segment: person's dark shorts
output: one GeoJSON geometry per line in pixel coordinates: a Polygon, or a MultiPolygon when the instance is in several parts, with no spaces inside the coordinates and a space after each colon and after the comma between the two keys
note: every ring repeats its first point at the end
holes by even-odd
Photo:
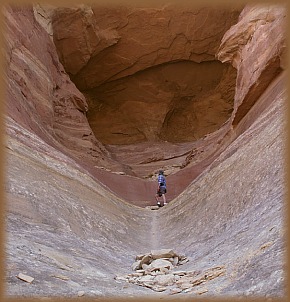
{"type": "Polygon", "coordinates": [[[159,196],[159,197],[163,196],[161,195],[166,193],[166,188],[164,187],[160,187],[157,193],[159,196]]]}

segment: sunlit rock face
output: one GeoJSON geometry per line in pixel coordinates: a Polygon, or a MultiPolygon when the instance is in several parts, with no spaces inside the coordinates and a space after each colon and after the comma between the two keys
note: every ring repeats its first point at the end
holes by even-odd
{"type": "Polygon", "coordinates": [[[272,80],[286,67],[285,62],[286,53],[285,32],[285,22],[286,14],[283,7],[274,5],[268,6],[257,5],[246,7],[241,14],[239,22],[230,29],[224,36],[217,56],[220,61],[225,62],[231,62],[233,66],[237,68],[238,72],[237,77],[235,99],[235,111],[233,124],[237,125],[250,109],[272,80]]]}
{"type": "Polygon", "coordinates": [[[230,64],[223,64],[214,58],[223,35],[227,29],[236,22],[240,9],[200,8],[167,5],[162,7],[98,6],[91,7],[82,6],[70,9],[66,8],[56,9],[52,15],[53,38],[61,61],[73,81],[85,95],[89,104],[88,120],[96,137],[105,144],[129,144],[149,141],[154,142],[158,141],[181,142],[194,141],[217,129],[230,117],[233,106],[236,71],[230,64]]]}

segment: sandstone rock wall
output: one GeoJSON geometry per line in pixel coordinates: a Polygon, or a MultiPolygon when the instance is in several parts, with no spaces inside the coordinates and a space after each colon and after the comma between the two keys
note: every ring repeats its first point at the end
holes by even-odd
{"type": "Polygon", "coordinates": [[[24,7],[5,7],[5,26],[7,30],[5,36],[6,81],[7,86],[6,103],[8,116],[27,129],[33,132],[49,143],[77,159],[90,161],[99,164],[105,157],[109,158],[108,152],[96,139],[88,123],[86,115],[88,106],[85,98],[72,82],[59,61],[54,45],[48,35],[34,18],[32,8],[23,6],[24,7]]]}
{"type": "MultiPolygon", "coordinates": [[[[285,161],[285,107],[287,96],[285,86],[287,72],[281,72],[284,41],[281,32],[284,9],[267,10],[266,18],[275,12],[275,19],[259,25],[252,35],[258,40],[258,32],[265,41],[275,40],[262,62],[258,60],[260,51],[247,41],[241,53],[240,63],[236,65],[239,85],[235,92],[236,105],[231,119],[214,132],[195,142],[192,149],[184,145],[176,145],[171,150],[169,143],[163,144],[169,149],[153,155],[165,155],[155,165],[173,163],[175,157],[188,157],[179,172],[168,177],[168,205],[155,212],[131,204],[143,206],[152,202],[156,187],[155,182],[95,169],[95,162],[87,158],[84,139],[76,140],[89,129],[85,116],[87,106],[83,96],[70,81],[58,61],[49,36],[35,21],[31,8],[9,8],[5,9],[7,75],[5,187],[7,210],[5,223],[6,239],[5,252],[6,256],[5,293],[10,297],[76,297],[82,295],[95,298],[129,296],[142,297],[151,295],[148,288],[123,282],[115,276],[129,274],[135,255],[148,253],[152,249],[169,248],[186,255],[189,260],[181,269],[195,276],[203,275],[196,291],[190,278],[174,293],[183,298],[195,298],[200,295],[211,297],[258,297],[268,299],[285,297],[285,161]],[[248,78],[245,69],[251,67],[251,62],[257,65],[257,85],[248,78]],[[254,50],[253,55],[257,56],[253,62],[245,57],[247,64],[243,67],[243,55],[247,55],[250,45],[254,50]],[[21,273],[31,276],[34,280],[30,285],[17,277],[21,273]],[[243,110],[243,100],[253,99],[250,110],[243,110]],[[268,83],[261,95],[259,78],[268,83]],[[222,268],[222,274],[217,276],[209,275],[216,268],[222,268]],[[84,158],[78,166],[74,158],[84,158]],[[270,38],[274,31],[277,37],[270,38]],[[235,127],[230,131],[233,122],[235,127]]],[[[140,159],[147,167],[152,154],[141,146],[133,159],[137,167],[140,159]]],[[[251,12],[257,11],[247,6],[241,15],[240,22],[251,12]]],[[[164,289],[164,295],[153,293],[154,298],[167,298],[170,292],[164,289]]],[[[235,41],[234,37],[222,45],[220,52],[235,41]]],[[[123,154],[131,148],[135,155],[134,145],[122,149],[123,154]]],[[[104,153],[101,145],[97,152],[104,153]]],[[[114,20],[114,13],[107,21],[114,20]]]]}
{"type": "MultiPolygon", "coordinates": [[[[176,249],[182,245],[187,255],[191,256],[192,264],[188,263],[188,269],[193,269],[198,265],[201,270],[211,266],[226,264],[226,277],[216,281],[215,290],[221,295],[229,295],[258,296],[265,292],[270,296],[283,295],[283,289],[285,285],[285,275],[281,266],[283,259],[285,228],[285,160],[285,136],[284,129],[286,120],[284,115],[286,90],[277,83],[282,80],[277,78],[276,84],[269,88],[265,97],[271,99],[271,103],[255,121],[232,143],[225,150],[201,176],[192,183],[174,201],[171,207],[165,207],[160,218],[160,224],[165,231],[158,238],[161,242],[161,246],[165,248],[171,247],[176,249]],[[232,280],[227,284],[223,281],[228,278],[232,280]]],[[[209,289],[209,285],[205,285],[201,288],[209,289]]]]}
{"type": "Polygon", "coordinates": [[[235,70],[226,64],[222,64],[217,61],[196,63],[189,61],[182,61],[149,68],[132,76],[104,84],[94,89],[88,90],[84,93],[90,107],[88,114],[88,119],[95,134],[104,144],[115,145],[125,145],[149,141],[153,143],[158,141],[181,142],[194,141],[217,129],[229,118],[232,111],[234,94],[235,70]]]}
{"type": "Polygon", "coordinates": [[[95,5],[90,8],[86,7],[56,9],[52,17],[52,25],[55,44],[65,68],[80,90],[86,90],[98,86],[102,83],[126,77],[142,70],[168,62],[187,60],[197,62],[214,60],[221,39],[224,33],[237,19],[240,9],[232,9],[226,10],[218,7],[197,9],[189,6],[166,5],[158,8],[118,5],[95,5]],[[74,50],[71,54],[66,52],[70,49],[74,50]],[[78,64],[80,59],[83,64],[78,64]],[[76,53],[78,57],[76,62],[76,53]]]}
{"type": "Polygon", "coordinates": [[[215,55],[223,35],[228,28],[236,21],[241,8],[224,8],[220,7],[200,8],[188,5],[170,5],[146,7],[138,4],[133,6],[121,5],[95,5],[91,7],[82,5],[71,8],[56,8],[52,11],[48,9],[54,41],[61,61],[71,78],[80,90],[85,93],[90,108],[88,116],[89,122],[96,137],[105,144],[129,144],[147,141],[155,142],[161,140],[176,142],[196,140],[220,127],[230,116],[233,104],[235,79],[236,75],[235,70],[228,64],[221,64],[215,60],[215,55]],[[107,123],[112,119],[114,123],[107,123]]]}
{"type": "MultiPolygon", "coordinates": [[[[169,191],[170,200],[176,196],[215,159],[221,151],[240,133],[236,130],[230,132],[231,121],[235,118],[238,106],[241,95],[248,95],[247,91],[241,94],[239,87],[235,92],[235,110],[230,121],[221,126],[219,130],[198,140],[192,149],[192,144],[187,146],[173,145],[171,150],[170,144],[149,148],[144,155],[140,154],[145,150],[142,146],[122,149],[113,147],[109,149],[121,153],[114,155],[117,159],[122,158],[123,163],[129,167],[121,166],[110,159],[110,155],[95,138],[86,119],[87,104],[83,96],[70,81],[66,73],[57,59],[55,50],[49,38],[33,18],[32,11],[28,9],[9,8],[6,15],[7,29],[7,70],[8,80],[7,101],[8,115],[16,121],[74,158],[79,159],[82,165],[105,184],[109,188],[131,202],[144,205],[153,202],[152,195],[155,190],[155,186],[153,182],[140,181],[133,177],[127,177],[96,169],[95,165],[110,168],[118,172],[146,176],[146,177],[161,166],[168,167],[168,171],[178,172],[176,176],[169,176],[168,181],[173,188],[169,191]],[[177,167],[172,169],[174,161],[178,162],[177,167]],[[165,145],[167,150],[161,150],[165,145]],[[183,169],[186,165],[189,169],[183,169]],[[178,148],[183,151],[177,152],[178,148]]],[[[253,31],[256,37],[264,30],[263,35],[265,41],[270,41],[274,30],[282,29],[275,38],[277,42],[262,63],[261,67],[269,77],[261,84],[257,84],[254,96],[258,97],[261,87],[280,70],[280,66],[272,75],[271,61],[283,57],[284,42],[283,25],[284,8],[276,7],[267,15],[268,7],[261,8],[247,7],[241,15],[239,23],[229,30],[219,51],[218,57],[222,60],[228,54],[233,54],[238,50],[227,46],[235,43],[238,37],[244,37],[242,28],[247,28],[255,19],[253,14],[259,13],[259,18],[271,16],[264,26],[256,26],[258,32],[253,31]],[[236,35],[232,34],[236,28],[241,28],[236,35]]],[[[138,136],[145,137],[154,137],[152,129],[153,120],[139,120],[148,108],[141,101],[134,102],[142,105],[138,107],[131,106],[128,95],[122,90],[122,85],[116,90],[125,101],[123,105],[124,113],[120,122],[128,120],[124,116],[130,109],[139,123],[148,133],[137,132],[138,136]]],[[[233,95],[233,77],[227,68],[223,76],[224,80],[220,81],[216,89],[221,93],[222,99],[229,100],[233,95]]],[[[167,119],[182,120],[182,116],[188,115],[190,124],[195,117],[192,111],[186,111],[190,106],[171,108],[171,113],[180,111],[182,115],[168,114],[167,119]]],[[[190,87],[197,83],[188,76],[188,87],[182,87],[182,91],[188,90],[188,94],[180,94],[180,100],[186,103],[188,95],[193,92],[190,87]]],[[[245,72],[247,66],[240,68],[245,60],[249,64],[246,59],[241,61],[240,65],[236,65],[239,76],[237,81],[250,79],[245,72]]],[[[161,127],[161,122],[156,122],[160,115],[160,106],[156,107],[154,106],[148,112],[156,115],[155,128],[161,127]]],[[[203,100],[210,107],[212,99],[217,105],[220,100],[218,95],[210,95],[203,100]]],[[[91,10],[82,8],[73,9],[79,18],[84,10],[84,16],[91,16],[91,10]]],[[[109,116],[99,122],[102,128],[106,128],[106,121],[117,123],[113,116],[109,116]]],[[[230,113],[230,109],[223,101],[219,114],[226,110],[230,113]]],[[[118,28],[114,13],[106,22],[111,22],[118,28]],[[111,17],[114,21],[109,21],[111,17]]],[[[172,128],[171,134],[181,135],[178,128],[172,128]]],[[[255,118],[253,114],[251,119],[243,127],[244,131],[255,118]]],[[[157,95],[157,87],[150,81],[149,85],[157,95]]],[[[169,66],[161,65],[169,77],[169,66]]],[[[202,129],[207,125],[207,121],[200,119],[202,129]]],[[[259,57],[260,51],[257,46],[254,53],[259,57]]],[[[124,128],[132,125],[119,123],[124,128]]],[[[161,128],[171,127],[168,123],[161,128]]],[[[166,98],[166,92],[159,97],[166,98]]],[[[113,81],[114,85],[123,80],[113,81]]],[[[199,64],[212,64],[210,61],[199,64]]],[[[254,64],[260,64],[258,59],[254,64]]],[[[54,15],[54,8],[50,14],[54,15]]],[[[64,9],[61,13],[68,12],[64,9]]],[[[165,8],[157,12],[163,12],[165,8]]],[[[247,43],[252,43],[250,39],[247,43]]],[[[207,84],[202,82],[202,86],[207,84]]]]}
{"type": "Polygon", "coordinates": [[[240,16],[239,22],[230,29],[224,36],[219,50],[217,56],[222,62],[231,62],[237,70],[237,77],[235,97],[234,116],[233,124],[237,125],[253,105],[269,84],[285,67],[285,51],[286,47],[285,34],[285,22],[286,14],[285,7],[272,5],[267,6],[261,5],[249,5],[243,11],[240,16]]]}
{"type": "MultiPolygon", "coordinates": [[[[135,284],[125,282],[116,277],[133,273],[131,267],[136,255],[147,253],[152,249],[171,248],[187,256],[189,261],[181,267],[173,270],[176,274],[191,274],[187,281],[179,284],[181,289],[175,292],[179,298],[216,297],[280,298],[285,297],[285,209],[284,199],[285,195],[284,168],[283,157],[285,153],[285,109],[286,91],[278,85],[270,87],[266,95],[272,102],[251,127],[247,127],[241,136],[225,150],[213,165],[167,206],[157,211],[153,211],[132,206],[105,189],[80,166],[76,166],[73,160],[44,142],[38,137],[12,122],[8,124],[11,133],[18,132],[18,136],[10,135],[6,142],[7,152],[6,170],[7,176],[6,187],[7,209],[6,263],[7,269],[5,276],[6,294],[10,297],[77,297],[81,292],[86,297],[98,298],[119,297],[149,297],[160,298],[161,294],[136,284],[142,285],[135,276],[135,284]],[[31,285],[16,277],[20,272],[35,278],[31,285]],[[220,266],[223,274],[214,277],[210,272],[220,266]],[[34,147],[26,146],[28,138],[31,145],[43,147],[36,152],[34,147]],[[20,141],[20,135],[27,139],[20,141]]],[[[169,286],[163,290],[164,300],[172,293],[169,286]]]]}
{"type": "MultiPolygon", "coordinates": [[[[36,297],[40,299],[44,297],[77,297],[78,292],[85,289],[85,296],[118,296],[122,292],[123,284],[115,284],[114,277],[116,273],[125,274],[133,256],[142,251],[142,247],[149,242],[148,235],[147,218],[150,219],[150,212],[145,213],[143,209],[131,205],[119,198],[102,185],[101,181],[97,181],[81,166],[76,164],[74,160],[46,143],[37,136],[11,121],[7,121],[7,125],[9,133],[6,143],[7,148],[5,166],[6,175],[5,192],[7,204],[7,231],[6,254],[7,258],[6,267],[7,286],[5,294],[11,297],[36,297]],[[16,277],[20,272],[35,278],[32,284],[25,283],[16,277]]],[[[141,289],[136,292],[142,293],[141,289]]]]}

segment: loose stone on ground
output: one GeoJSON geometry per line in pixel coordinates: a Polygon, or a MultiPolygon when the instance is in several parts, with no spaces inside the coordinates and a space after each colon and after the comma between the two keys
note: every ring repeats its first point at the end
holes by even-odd
{"type": "Polygon", "coordinates": [[[197,271],[173,270],[177,267],[189,261],[189,259],[183,255],[179,255],[170,249],[164,249],[160,250],[153,250],[149,253],[136,256],[135,261],[131,267],[134,272],[124,276],[116,276],[115,281],[123,281],[145,287],[157,292],[166,292],[171,295],[182,293],[190,293],[198,295],[204,294],[209,291],[205,288],[199,288],[208,281],[225,274],[225,270],[224,266],[216,266],[203,271],[197,271]]]}
{"type": "Polygon", "coordinates": [[[30,283],[32,283],[34,279],[33,277],[26,275],[22,273],[19,273],[17,276],[17,278],[23,281],[30,283]]]}

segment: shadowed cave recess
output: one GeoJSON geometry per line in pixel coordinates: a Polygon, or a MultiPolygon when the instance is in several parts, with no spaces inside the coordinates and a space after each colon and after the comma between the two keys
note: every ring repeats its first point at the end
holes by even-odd
{"type": "Polygon", "coordinates": [[[285,9],[282,5],[257,5],[252,4],[205,7],[180,3],[120,4],[79,5],[68,7],[57,7],[52,5],[6,6],[4,12],[7,70],[6,121],[6,175],[5,190],[7,202],[6,295],[21,297],[41,296],[46,297],[167,297],[174,295],[181,297],[243,297],[280,298],[285,296],[284,178],[286,74],[285,9]],[[159,169],[163,169],[167,180],[167,206],[155,208],[156,180],[159,169]],[[172,268],[158,271],[146,266],[160,251],[171,256],[172,268]],[[178,262],[172,251],[181,255],[178,262]]]}
{"type": "MultiPolygon", "coordinates": [[[[70,77],[86,98],[88,106],[86,115],[94,136],[104,145],[111,155],[121,166],[121,172],[137,177],[150,178],[161,168],[167,170],[166,175],[174,173],[188,164],[185,154],[189,153],[196,141],[217,130],[229,120],[233,111],[235,86],[237,71],[229,62],[222,63],[216,56],[219,45],[224,33],[237,19],[240,8],[223,9],[219,8],[207,9],[168,5],[154,8],[123,6],[114,7],[98,6],[91,8],[91,12],[60,10],[53,14],[52,21],[53,38],[59,57],[70,77]],[[96,37],[90,32],[99,28],[98,43],[94,44],[96,37]]],[[[104,168],[111,169],[108,163],[104,168]]]]}
{"type": "Polygon", "coordinates": [[[106,145],[128,145],[136,143],[149,142],[153,144],[165,141],[173,143],[190,142],[195,141],[216,130],[229,119],[233,110],[234,88],[236,71],[231,65],[223,64],[218,61],[200,62],[183,61],[181,62],[167,63],[144,70],[126,78],[103,84],[96,88],[85,92],[89,105],[88,120],[97,138],[106,145]],[[228,78],[221,78],[226,74],[228,78]]]}

